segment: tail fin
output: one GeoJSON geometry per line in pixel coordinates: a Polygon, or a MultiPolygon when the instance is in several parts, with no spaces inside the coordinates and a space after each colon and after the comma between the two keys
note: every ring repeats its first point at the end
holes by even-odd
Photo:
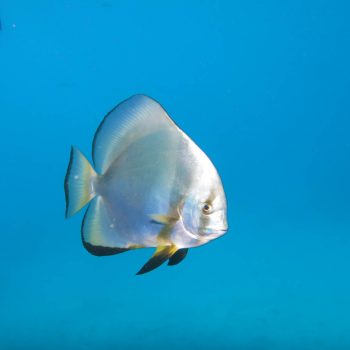
{"type": "Polygon", "coordinates": [[[96,194],[94,188],[94,180],[96,179],[97,175],[95,171],[83,154],[76,148],[72,146],[69,165],[67,171],[64,184],[66,199],[66,217],[69,217],[73,215],[85,206],[90,200],[94,198],[96,194]]]}

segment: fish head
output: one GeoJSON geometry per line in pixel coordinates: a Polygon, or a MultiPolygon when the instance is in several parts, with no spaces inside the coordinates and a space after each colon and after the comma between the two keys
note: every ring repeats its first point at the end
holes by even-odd
{"type": "Polygon", "coordinates": [[[191,193],[187,198],[182,209],[182,218],[183,224],[186,230],[199,241],[207,242],[217,238],[225,234],[228,230],[227,217],[227,208],[226,199],[222,183],[220,178],[216,171],[207,177],[204,175],[197,179],[196,183],[191,193]]]}

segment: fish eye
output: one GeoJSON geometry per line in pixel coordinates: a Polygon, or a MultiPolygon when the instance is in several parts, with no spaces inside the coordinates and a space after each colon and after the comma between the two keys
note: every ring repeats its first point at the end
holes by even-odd
{"type": "Polygon", "coordinates": [[[212,206],[208,203],[204,203],[202,207],[202,210],[203,214],[208,215],[212,213],[212,206]]]}

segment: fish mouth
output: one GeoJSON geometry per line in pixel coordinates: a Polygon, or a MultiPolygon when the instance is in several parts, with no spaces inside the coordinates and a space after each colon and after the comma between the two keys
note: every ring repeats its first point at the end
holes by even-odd
{"type": "Polygon", "coordinates": [[[228,227],[222,228],[212,228],[208,227],[210,228],[205,228],[201,233],[204,235],[206,235],[217,238],[223,235],[228,231],[228,227]]]}

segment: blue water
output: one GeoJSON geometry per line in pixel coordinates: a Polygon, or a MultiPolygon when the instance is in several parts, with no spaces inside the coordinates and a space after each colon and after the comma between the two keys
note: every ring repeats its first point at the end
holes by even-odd
{"type": "Polygon", "coordinates": [[[350,349],[350,26],[348,1],[121,1],[106,0],[66,1],[37,1],[3,0],[0,5],[0,112],[1,208],[0,299],[0,349],[319,349],[350,349]],[[145,93],[160,101],[172,117],[212,159],[221,174],[227,195],[230,230],[226,236],[205,246],[191,250],[184,262],[173,268],[165,266],[143,276],[134,275],[152,254],[152,250],[140,250],[103,258],[94,257],[84,250],[80,236],[81,213],[69,220],[64,219],[65,202],[63,184],[71,143],[90,155],[93,135],[105,113],[122,100],[136,93],[145,93]]]}

